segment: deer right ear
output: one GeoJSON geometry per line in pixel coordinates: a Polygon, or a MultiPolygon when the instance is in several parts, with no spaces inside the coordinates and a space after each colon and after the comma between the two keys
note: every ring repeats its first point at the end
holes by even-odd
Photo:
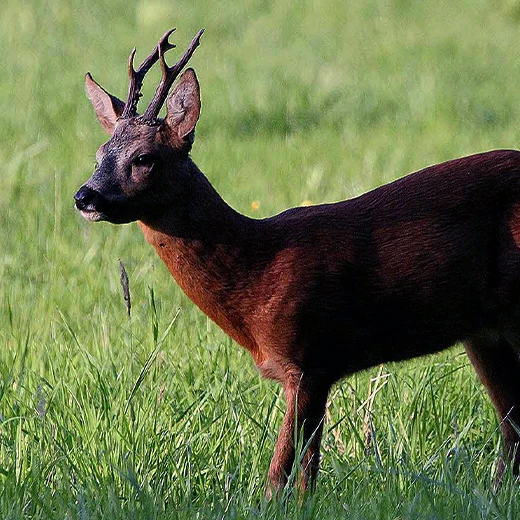
{"type": "Polygon", "coordinates": [[[165,121],[173,141],[190,148],[194,138],[194,130],[200,114],[200,92],[198,80],[193,69],[188,68],[181,77],[177,85],[167,99],[167,115],[165,121]]]}
{"type": "Polygon", "coordinates": [[[86,93],[93,106],[98,120],[103,128],[108,134],[112,135],[114,132],[117,120],[123,112],[125,105],[123,101],[105,91],[96,81],[95,82],[89,72],[86,74],[85,83],[86,93]]]}

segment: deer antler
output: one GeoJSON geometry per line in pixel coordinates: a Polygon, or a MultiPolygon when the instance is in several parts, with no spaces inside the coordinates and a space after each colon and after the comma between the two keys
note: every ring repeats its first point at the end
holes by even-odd
{"type": "Polygon", "coordinates": [[[137,106],[141,93],[142,84],[146,74],[150,69],[165,52],[175,47],[174,44],[169,43],[168,38],[175,31],[175,27],[165,33],[153,51],[141,64],[136,71],[133,66],[136,49],[134,48],[130,55],[128,65],[128,72],[130,81],[128,95],[121,117],[126,118],[137,116],[137,106]]]}
{"type": "MultiPolygon", "coordinates": [[[[174,66],[170,67],[166,64],[164,56],[167,48],[161,44],[164,38],[159,43],[157,48],[162,72],[162,77],[159,85],[157,88],[153,98],[142,117],[143,121],[151,122],[156,119],[172,85],[176,78],[190,59],[200,42],[200,38],[204,31],[202,28],[195,36],[182,57],[174,66]]],[[[166,41],[167,44],[167,36],[166,41]]]]}

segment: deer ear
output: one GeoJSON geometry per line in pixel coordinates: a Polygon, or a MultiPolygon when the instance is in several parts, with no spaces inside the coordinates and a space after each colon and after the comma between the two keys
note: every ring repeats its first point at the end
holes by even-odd
{"type": "Polygon", "coordinates": [[[111,135],[113,134],[115,129],[117,118],[122,114],[125,104],[123,101],[105,91],[92,77],[89,72],[86,74],[85,83],[86,93],[93,106],[97,117],[101,125],[106,132],[111,135]]]}
{"type": "Polygon", "coordinates": [[[167,114],[165,122],[173,139],[181,144],[192,144],[194,139],[194,130],[200,114],[200,94],[199,85],[194,69],[188,68],[181,77],[177,85],[167,99],[167,114]]]}

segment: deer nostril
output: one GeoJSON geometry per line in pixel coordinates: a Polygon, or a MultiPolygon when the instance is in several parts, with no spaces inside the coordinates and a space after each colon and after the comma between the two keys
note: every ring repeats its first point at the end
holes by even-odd
{"type": "Polygon", "coordinates": [[[95,192],[83,185],[74,196],[76,208],[80,210],[85,209],[89,204],[93,202],[95,194],[95,192]]]}

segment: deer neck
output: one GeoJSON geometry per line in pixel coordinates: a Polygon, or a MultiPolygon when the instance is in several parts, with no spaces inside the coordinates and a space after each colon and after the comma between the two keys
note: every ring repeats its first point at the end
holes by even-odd
{"type": "Polygon", "coordinates": [[[222,199],[203,174],[193,165],[197,181],[189,197],[190,202],[182,208],[173,207],[152,221],[138,222],[146,239],[155,249],[180,287],[190,299],[227,333],[254,354],[257,348],[243,320],[248,303],[244,290],[258,271],[254,266],[259,222],[239,214],[222,199]]]}

